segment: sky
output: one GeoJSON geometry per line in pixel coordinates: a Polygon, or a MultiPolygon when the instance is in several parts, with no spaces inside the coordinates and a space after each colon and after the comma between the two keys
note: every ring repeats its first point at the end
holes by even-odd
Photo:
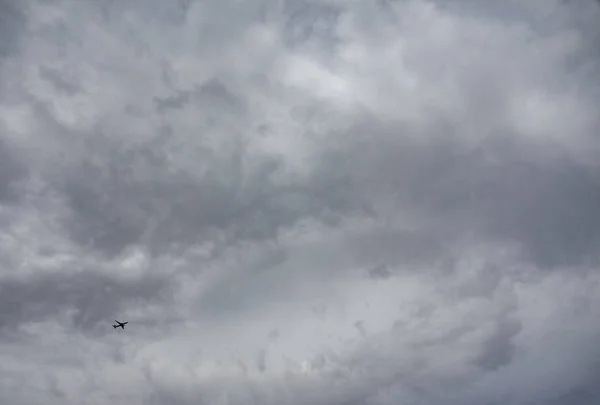
{"type": "Polygon", "coordinates": [[[10,405],[65,404],[126,405],[592,405],[600,402],[600,37],[600,2],[547,0],[251,0],[122,0],[116,1],[0,0],[0,403],[10,405]],[[114,319],[129,322],[125,329],[113,330],[114,319]]]}

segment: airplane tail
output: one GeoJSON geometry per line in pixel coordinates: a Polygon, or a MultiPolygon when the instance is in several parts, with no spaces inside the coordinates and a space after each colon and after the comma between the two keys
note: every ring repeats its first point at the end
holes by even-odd
{"type": "Polygon", "coordinates": [[[118,326],[116,325],[112,325],[115,330],[118,326]]]}

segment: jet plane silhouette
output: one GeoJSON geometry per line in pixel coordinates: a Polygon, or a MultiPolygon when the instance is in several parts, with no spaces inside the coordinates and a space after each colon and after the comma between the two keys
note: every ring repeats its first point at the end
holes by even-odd
{"type": "Polygon", "coordinates": [[[115,330],[117,328],[120,327],[123,329],[126,324],[128,324],[128,322],[124,322],[122,323],[116,320],[114,321],[117,322],[117,325],[112,325],[115,330]]]}

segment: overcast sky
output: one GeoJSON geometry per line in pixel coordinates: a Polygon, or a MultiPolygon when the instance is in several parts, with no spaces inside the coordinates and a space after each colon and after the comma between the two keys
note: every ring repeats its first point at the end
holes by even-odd
{"type": "Polygon", "coordinates": [[[589,0],[318,0],[112,0],[0,0],[0,403],[8,405],[197,405],[598,405],[600,397],[600,2],[589,0]],[[125,330],[112,329],[113,320],[130,321],[125,330]]]}

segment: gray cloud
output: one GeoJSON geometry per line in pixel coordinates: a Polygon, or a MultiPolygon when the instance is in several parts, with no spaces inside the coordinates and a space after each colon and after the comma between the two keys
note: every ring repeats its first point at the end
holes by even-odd
{"type": "Polygon", "coordinates": [[[62,312],[73,311],[69,326],[87,332],[105,329],[107,325],[98,325],[114,317],[120,317],[123,310],[133,305],[142,304],[146,301],[154,301],[168,299],[169,295],[168,283],[164,280],[149,277],[139,280],[123,280],[89,271],[75,274],[50,274],[24,280],[4,280],[0,285],[1,298],[0,299],[3,315],[0,319],[0,329],[9,332],[23,323],[38,322],[50,318],[58,317],[62,312]]]}
{"type": "Polygon", "coordinates": [[[43,67],[40,70],[40,76],[45,79],[52,83],[58,92],[65,92],[69,94],[78,93],[79,89],[77,85],[68,81],[67,79],[63,78],[59,72],[51,68],[43,67]]]}
{"type": "Polygon", "coordinates": [[[0,35],[2,38],[0,41],[0,61],[18,51],[23,26],[26,22],[26,15],[23,9],[23,5],[9,0],[4,0],[0,2],[0,27],[0,35]]]}
{"type": "Polygon", "coordinates": [[[551,157],[537,158],[535,149],[528,152],[522,145],[483,145],[469,152],[460,143],[436,141],[435,145],[413,146],[405,142],[376,150],[365,160],[358,150],[352,153],[356,178],[370,176],[361,183],[380,190],[394,190],[394,204],[436,224],[438,231],[458,237],[465,233],[476,232],[486,238],[490,237],[518,244],[527,258],[545,267],[568,265],[592,264],[597,258],[587,254],[595,251],[599,242],[600,219],[597,208],[600,203],[596,164],[589,167],[562,156],[561,152],[548,151],[551,157]]]}
{"type": "Polygon", "coordinates": [[[494,2],[414,0],[404,2],[274,1],[245,2],[131,0],[115,2],[0,2],[0,152],[0,400],[10,404],[49,403],[172,404],[440,404],[585,405],[598,402],[599,275],[600,215],[598,148],[598,2],[545,0],[494,2]],[[110,326],[115,318],[131,321],[125,330],[114,331],[110,326]]]}
{"type": "Polygon", "coordinates": [[[96,164],[86,161],[80,163],[65,176],[61,186],[73,212],[68,227],[75,241],[84,245],[89,243],[108,253],[117,253],[132,243],[146,243],[159,251],[173,243],[192,243],[210,236],[213,230],[227,231],[242,239],[261,239],[274,237],[280,227],[293,225],[299,218],[313,216],[332,221],[344,213],[363,210],[359,201],[352,201],[350,186],[328,172],[328,167],[318,168],[309,179],[279,186],[271,179],[283,169],[280,159],[267,157],[254,171],[243,173],[236,167],[244,157],[233,150],[228,162],[214,162],[228,174],[209,168],[214,158],[207,154],[207,170],[203,176],[192,173],[168,173],[169,159],[164,152],[152,150],[152,146],[131,152],[121,151],[110,141],[93,142],[89,147],[102,163],[96,164]],[[135,173],[143,173],[139,178],[135,173]]]}
{"type": "Polygon", "coordinates": [[[495,369],[510,364],[515,352],[515,348],[511,338],[518,334],[522,330],[522,326],[519,321],[512,321],[508,320],[498,324],[494,333],[483,345],[483,352],[480,358],[475,361],[477,365],[486,369],[495,369]]]}
{"type": "Polygon", "coordinates": [[[4,203],[13,201],[19,197],[18,191],[16,189],[18,183],[27,177],[27,167],[18,159],[18,151],[8,146],[7,143],[0,140],[0,203],[4,203]]]}

